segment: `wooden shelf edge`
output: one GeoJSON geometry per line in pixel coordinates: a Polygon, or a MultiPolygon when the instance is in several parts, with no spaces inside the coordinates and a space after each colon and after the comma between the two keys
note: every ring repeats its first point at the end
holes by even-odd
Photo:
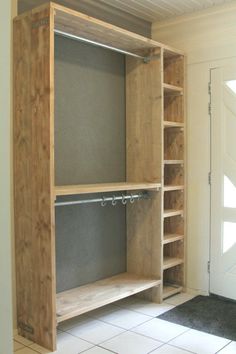
{"type": "Polygon", "coordinates": [[[166,184],[163,189],[165,192],[172,191],[184,190],[184,185],[180,185],[170,186],[172,185],[168,186],[166,184]]]}
{"type": "Polygon", "coordinates": [[[184,235],[174,234],[165,234],[163,238],[163,243],[164,245],[167,244],[174,242],[179,241],[184,239],[184,235]]]}
{"type": "Polygon", "coordinates": [[[184,263],[184,260],[179,258],[171,257],[164,257],[163,264],[163,270],[166,270],[176,266],[184,263]]]}
{"type": "Polygon", "coordinates": [[[171,94],[178,95],[183,95],[183,88],[178,86],[173,85],[165,83],[163,83],[163,85],[164,93],[168,95],[173,95],[171,94]]]}
{"type": "Polygon", "coordinates": [[[182,217],[183,213],[183,210],[168,209],[169,210],[164,210],[163,217],[164,218],[175,216],[181,215],[182,217]]]}
{"type": "Polygon", "coordinates": [[[166,121],[163,121],[164,128],[184,128],[184,123],[182,122],[178,122],[170,121],[164,120],[166,121]]]}
{"type": "Polygon", "coordinates": [[[89,184],[71,185],[59,186],[55,186],[54,191],[55,196],[63,196],[70,195],[96,193],[100,193],[122,191],[148,190],[158,191],[160,189],[161,185],[160,183],[142,183],[122,182],[120,183],[107,183],[89,184]]]}
{"type": "Polygon", "coordinates": [[[184,160],[164,160],[164,164],[184,164],[184,160]]]}
{"type": "Polygon", "coordinates": [[[165,284],[164,283],[163,288],[162,298],[165,299],[169,297],[179,293],[182,292],[183,288],[182,286],[171,284],[165,284]]]}
{"type": "Polygon", "coordinates": [[[160,279],[153,279],[128,273],[121,273],[121,274],[92,283],[57,294],[57,321],[58,323],[71,318],[90,311],[124,298],[162,284],[160,279]]]}

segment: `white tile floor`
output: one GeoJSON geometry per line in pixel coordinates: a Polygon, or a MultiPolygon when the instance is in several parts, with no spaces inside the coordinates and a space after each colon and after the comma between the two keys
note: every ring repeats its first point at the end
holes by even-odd
{"type": "MultiPolygon", "coordinates": [[[[156,304],[148,302],[132,297],[122,300],[74,319],[62,323],[59,327],[57,339],[57,350],[54,354],[107,354],[111,353],[124,354],[187,354],[191,353],[200,354],[236,354],[236,343],[226,339],[208,334],[155,318],[157,316],[186,301],[190,300],[193,296],[186,294],[180,294],[166,300],[163,304],[156,304]]],[[[17,335],[14,338],[14,352],[17,354],[47,354],[51,352],[17,335]]]]}

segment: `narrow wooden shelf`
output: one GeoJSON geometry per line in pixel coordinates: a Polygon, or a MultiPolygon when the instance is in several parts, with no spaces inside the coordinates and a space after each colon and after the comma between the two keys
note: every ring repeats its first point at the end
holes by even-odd
{"type": "Polygon", "coordinates": [[[170,284],[164,284],[163,289],[163,296],[162,294],[163,299],[165,299],[171,296],[181,292],[183,289],[183,287],[178,285],[170,284]]]}
{"type": "Polygon", "coordinates": [[[164,256],[163,265],[163,270],[166,270],[170,268],[174,267],[183,263],[183,259],[178,258],[174,257],[170,257],[164,256]]]}
{"type": "Polygon", "coordinates": [[[164,164],[168,165],[173,164],[184,164],[184,160],[164,160],[164,164]]]}
{"type": "Polygon", "coordinates": [[[172,85],[165,83],[163,83],[164,94],[167,95],[183,95],[183,88],[178,86],[172,85]]]}
{"type": "Polygon", "coordinates": [[[166,209],[165,211],[164,209],[163,217],[165,218],[174,216],[183,215],[183,210],[170,209],[166,209]]]}
{"type": "Polygon", "coordinates": [[[164,128],[184,128],[184,123],[180,122],[168,121],[164,121],[163,124],[164,124],[164,128]]]}
{"type": "Polygon", "coordinates": [[[127,273],[124,273],[92,283],[57,294],[57,319],[58,323],[68,319],[95,309],[118,300],[154,287],[160,285],[161,281],[156,279],[152,279],[127,273]]]}
{"type": "Polygon", "coordinates": [[[176,57],[182,56],[185,54],[182,51],[170,48],[164,48],[164,59],[168,59],[176,57]]]}
{"type": "Polygon", "coordinates": [[[168,185],[164,186],[163,190],[166,192],[171,191],[184,190],[184,186],[182,185],[175,185],[171,186],[173,185],[167,186],[168,185]]]}
{"type": "Polygon", "coordinates": [[[164,244],[168,244],[174,242],[179,241],[184,239],[184,235],[174,234],[164,234],[163,243],[164,244]]]}
{"type": "Polygon", "coordinates": [[[75,195],[79,194],[98,193],[122,191],[143,190],[149,190],[158,191],[162,185],[158,183],[139,183],[123,182],[121,183],[112,183],[86,184],[76,185],[56,186],[55,189],[55,196],[75,195]]]}

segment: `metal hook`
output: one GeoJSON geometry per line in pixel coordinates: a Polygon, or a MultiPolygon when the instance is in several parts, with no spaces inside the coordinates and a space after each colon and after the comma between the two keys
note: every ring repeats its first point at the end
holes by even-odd
{"type": "Polygon", "coordinates": [[[130,203],[133,204],[134,202],[135,201],[133,196],[131,192],[130,199],[130,203]]]}
{"type": "Polygon", "coordinates": [[[127,204],[127,200],[125,199],[125,195],[122,195],[122,204],[125,205],[127,204]]]}
{"type": "Polygon", "coordinates": [[[117,203],[116,197],[114,196],[113,195],[112,204],[114,207],[117,203]]]}
{"type": "Polygon", "coordinates": [[[107,203],[105,197],[101,198],[103,199],[101,203],[102,208],[103,207],[106,206],[107,203]]]}

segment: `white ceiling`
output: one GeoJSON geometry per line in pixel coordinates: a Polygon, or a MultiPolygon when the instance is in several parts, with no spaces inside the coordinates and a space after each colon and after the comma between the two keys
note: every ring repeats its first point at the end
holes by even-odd
{"type": "Polygon", "coordinates": [[[212,7],[218,5],[231,2],[236,0],[98,0],[99,3],[103,3],[120,9],[133,15],[151,22],[164,20],[169,18],[174,17],[212,7]]]}

